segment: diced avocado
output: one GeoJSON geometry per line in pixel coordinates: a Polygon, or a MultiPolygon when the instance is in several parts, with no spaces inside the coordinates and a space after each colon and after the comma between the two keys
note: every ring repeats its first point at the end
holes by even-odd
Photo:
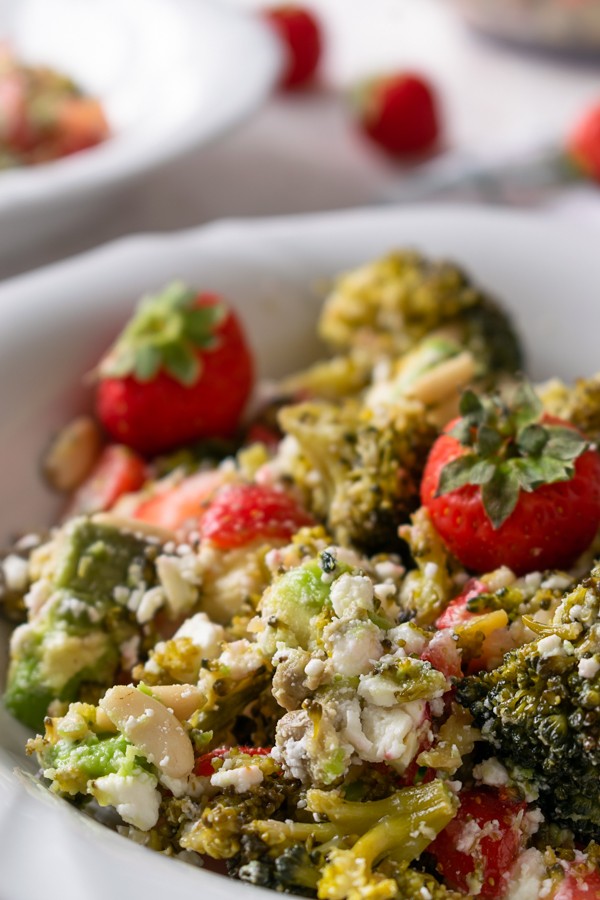
{"type": "Polygon", "coordinates": [[[82,683],[89,682],[105,686],[111,683],[119,658],[118,649],[107,633],[97,630],[83,636],[71,635],[61,630],[38,631],[29,626],[24,626],[30,630],[26,638],[20,641],[9,667],[5,704],[13,715],[31,728],[40,729],[47,712],[49,703],[55,699],[70,702],[78,698],[82,683]]]}
{"type": "Polygon", "coordinates": [[[311,561],[301,566],[292,569],[280,577],[264,594],[261,609],[263,619],[273,619],[274,640],[284,640],[287,645],[308,648],[311,642],[311,619],[320,613],[329,598],[330,584],[323,580],[323,570],[317,561],[311,561]]]}
{"type": "Polygon", "coordinates": [[[99,691],[113,683],[120,657],[119,645],[140,629],[131,612],[115,593],[117,588],[123,589],[126,599],[130,590],[152,588],[157,580],[154,562],[161,545],[129,532],[81,518],[67,526],[52,582],[54,592],[33,621],[23,626],[18,640],[13,640],[5,702],[11,713],[31,728],[40,728],[50,702],[55,699],[70,702],[79,698],[83,685],[96,685],[99,691]]]}
{"type": "Polygon", "coordinates": [[[54,579],[55,585],[82,599],[89,598],[114,604],[114,590],[118,587],[136,588],[143,582],[149,587],[155,583],[156,577],[153,562],[160,550],[160,546],[132,533],[123,531],[85,519],[80,519],[69,529],[67,541],[61,553],[54,579]]]}

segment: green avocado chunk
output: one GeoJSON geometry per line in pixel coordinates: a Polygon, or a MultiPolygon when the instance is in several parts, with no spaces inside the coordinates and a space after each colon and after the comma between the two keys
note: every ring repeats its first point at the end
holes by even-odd
{"type": "Polygon", "coordinates": [[[157,584],[157,577],[154,562],[161,549],[160,544],[144,537],[81,517],[67,527],[64,544],[57,557],[51,595],[34,619],[18,628],[13,639],[5,701],[10,713],[34,730],[41,727],[49,705],[54,700],[69,702],[81,698],[83,690],[92,697],[113,683],[120,659],[120,645],[141,631],[127,603],[132,590],[147,590],[157,584]]]}

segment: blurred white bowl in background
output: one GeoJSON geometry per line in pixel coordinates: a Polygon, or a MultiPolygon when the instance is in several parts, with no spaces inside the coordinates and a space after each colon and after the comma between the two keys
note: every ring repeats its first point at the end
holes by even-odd
{"type": "Polygon", "coordinates": [[[112,129],[112,137],[99,146],[58,161],[37,166],[0,172],[0,261],[67,230],[82,226],[107,206],[117,190],[130,181],[214,139],[245,118],[266,98],[278,75],[281,62],[279,45],[260,20],[240,10],[209,0],[0,0],[0,40],[6,40],[26,62],[47,64],[64,72],[102,102],[112,129]]]}
{"type": "Polygon", "coordinates": [[[490,35],[525,45],[569,52],[600,53],[600,3],[596,0],[520,0],[453,0],[454,5],[459,9],[470,24],[490,35]]]}

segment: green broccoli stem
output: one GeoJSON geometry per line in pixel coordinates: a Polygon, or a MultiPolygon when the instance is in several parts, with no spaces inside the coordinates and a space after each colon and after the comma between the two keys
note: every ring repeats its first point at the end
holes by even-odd
{"type": "Polygon", "coordinates": [[[419,856],[437,835],[455,816],[458,804],[454,795],[442,781],[438,780],[414,789],[407,790],[421,791],[428,799],[424,802],[413,795],[405,804],[397,804],[402,810],[386,816],[367,832],[353,845],[352,852],[355,857],[365,859],[370,867],[386,856],[397,862],[409,862],[419,856]]]}
{"type": "Polygon", "coordinates": [[[454,796],[447,786],[441,780],[435,780],[426,784],[402,789],[382,800],[364,802],[343,800],[337,792],[312,789],[307,792],[307,807],[309,811],[325,815],[344,834],[364,834],[375,827],[382,819],[398,817],[406,819],[413,817],[420,821],[431,812],[435,816],[439,810],[442,819],[449,812],[449,820],[454,816],[457,806],[454,796]]]}
{"type": "Polygon", "coordinates": [[[302,823],[291,821],[270,820],[257,820],[247,824],[245,831],[256,834],[264,843],[273,848],[279,848],[297,843],[303,843],[311,839],[315,843],[321,843],[335,839],[339,834],[339,830],[335,824],[329,823],[302,823]]]}

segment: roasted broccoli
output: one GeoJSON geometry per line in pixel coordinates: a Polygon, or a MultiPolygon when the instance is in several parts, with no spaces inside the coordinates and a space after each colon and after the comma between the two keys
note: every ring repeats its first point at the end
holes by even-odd
{"type": "Polygon", "coordinates": [[[429,261],[418,253],[399,251],[361,267],[341,277],[326,301],[319,325],[320,336],[331,346],[339,351],[362,347],[374,356],[398,356],[413,348],[416,343],[435,330],[444,328],[479,359],[486,360],[486,370],[514,372],[522,367],[522,358],[518,340],[508,317],[491,298],[471,284],[464,273],[454,265],[429,261]]]}
{"type": "Polygon", "coordinates": [[[515,780],[534,784],[538,788],[541,808],[556,823],[570,828],[581,837],[594,837],[600,833],[600,794],[598,774],[600,769],[600,566],[564,597],[549,626],[526,618],[526,624],[541,637],[509,653],[497,669],[466,678],[458,687],[457,699],[470,710],[484,737],[494,746],[497,756],[505,762],[515,780]]]}
{"type": "Polygon", "coordinates": [[[349,401],[341,406],[320,402],[305,403],[283,409],[279,415],[283,431],[295,439],[293,450],[289,446],[280,454],[280,468],[304,490],[308,507],[325,524],[337,543],[354,545],[364,550],[381,551],[399,548],[398,525],[405,521],[418,504],[419,483],[426,456],[436,436],[436,429],[426,422],[421,404],[407,403],[381,410],[376,414],[349,401]]]}
{"type": "Polygon", "coordinates": [[[558,416],[571,422],[584,433],[587,437],[596,442],[600,441],[600,372],[588,379],[578,379],[572,386],[568,386],[556,379],[539,386],[537,390],[547,413],[558,416]]]}

